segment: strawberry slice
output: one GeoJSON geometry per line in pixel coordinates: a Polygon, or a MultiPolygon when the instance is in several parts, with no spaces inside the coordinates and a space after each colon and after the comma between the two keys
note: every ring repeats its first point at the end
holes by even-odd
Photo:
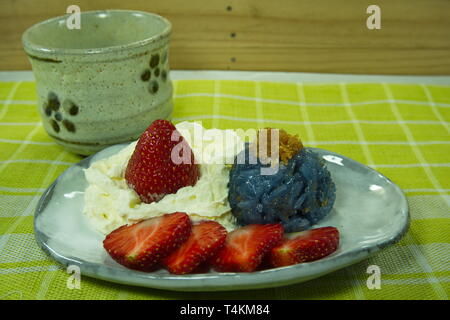
{"type": "Polygon", "coordinates": [[[281,267],[299,263],[312,261],[320,259],[332,253],[337,250],[339,243],[339,230],[333,227],[322,227],[301,232],[298,236],[290,239],[285,239],[282,243],[271,250],[267,257],[269,264],[273,267],[281,267]]]}
{"type": "Polygon", "coordinates": [[[176,193],[180,188],[195,185],[199,177],[199,166],[195,162],[194,154],[188,144],[176,129],[174,125],[170,122],[165,120],[155,120],[146,130],[141,136],[129,161],[125,173],[125,178],[130,188],[134,189],[144,203],[149,203],[158,201],[167,194],[176,193]]]}
{"type": "Polygon", "coordinates": [[[228,234],[226,241],[224,246],[211,261],[215,270],[225,272],[251,272],[255,271],[262,261],[263,257],[274,247],[280,243],[283,237],[284,231],[282,225],[278,224],[250,224],[235,230],[228,234]]]}
{"type": "Polygon", "coordinates": [[[191,233],[188,239],[176,250],[163,260],[163,263],[170,272],[176,274],[184,274],[193,272],[198,267],[213,256],[223,245],[226,239],[227,231],[222,225],[214,221],[202,221],[193,225],[191,233]]]}
{"type": "Polygon", "coordinates": [[[178,248],[189,236],[191,229],[191,221],[186,213],[176,212],[177,213],[167,214],[141,221],[135,224],[122,226],[108,234],[103,242],[103,246],[112,258],[119,263],[129,268],[144,271],[151,271],[160,261],[163,258],[178,248]]]}

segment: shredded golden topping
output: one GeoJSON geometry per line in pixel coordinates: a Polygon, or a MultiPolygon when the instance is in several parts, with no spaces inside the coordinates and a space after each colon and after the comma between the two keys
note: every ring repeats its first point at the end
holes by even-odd
{"type": "MultiPolygon", "coordinates": [[[[289,134],[283,129],[279,129],[279,157],[281,161],[285,164],[296,154],[303,148],[303,144],[297,135],[293,135],[289,134]]],[[[272,128],[265,128],[267,133],[267,137],[266,141],[260,141],[261,136],[258,131],[257,143],[258,157],[262,160],[271,156],[271,140],[272,128]],[[265,143],[267,147],[266,148],[266,154],[261,154],[261,143],[265,143]]]]}

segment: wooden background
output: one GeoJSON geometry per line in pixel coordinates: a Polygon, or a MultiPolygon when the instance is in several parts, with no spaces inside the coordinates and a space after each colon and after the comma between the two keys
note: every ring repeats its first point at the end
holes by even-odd
{"type": "Polygon", "coordinates": [[[81,0],[0,0],[0,70],[28,70],[30,66],[23,51],[20,38],[25,29],[35,23],[54,16],[64,14],[68,5],[77,4],[84,11],[102,9],[134,9],[154,12],[165,16],[173,23],[173,31],[170,62],[172,69],[215,69],[288,71],[373,74],[450,74],[450,0],[241,0],[81,0]],[[368,30],[366,26],[367,8],[371,3],[381,6],[382,30],[368,30]]]}

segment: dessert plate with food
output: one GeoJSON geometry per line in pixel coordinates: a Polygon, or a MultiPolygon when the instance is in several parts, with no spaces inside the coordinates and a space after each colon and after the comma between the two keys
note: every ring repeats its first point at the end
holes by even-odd
{"type": "Polygon", "coordinates": [[[263,129],[251,134],[234,130],[206,129],[197,122],[183,122],[175,125],[165,120],[155,120],[136,142],[109,147],[69,168],[46,190],[39,202],[35,216],[35,233],[38,244],[53,258],[64,265],[77,265],[84,275],[119,283],[180,291],[219,291],[274,287],[307,281],[353,264],[398,241],[409,227],[408,203],[400,188],[377,171],[346,157],[327,150],[305,147],[299,138],[280,129],[263,129]]]}

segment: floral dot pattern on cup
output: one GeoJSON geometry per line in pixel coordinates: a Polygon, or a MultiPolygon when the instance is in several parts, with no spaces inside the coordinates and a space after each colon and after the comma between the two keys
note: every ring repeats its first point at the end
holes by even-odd
{"type": "Polygon", "coordinates": [[[61,121],[63,118],[60,112],[56,112],[54,117],[56,121],[61,121]]]}
{"type": "Polygon", "coordinates": [[[166,82],[168,77],[167,62],[168,58],[168,54],[167,50],[161,53],[157,53],[151,54],[150,59],[148,62],[149,69],[147,68],[142,71],[140,77],[143,82],[149,82],[147,89],[150,94],[156,94],[159,90],[161,83],[159,81],[166,82]],[[154,79],[151,81],[149,80],[154,79]]]}
{"type": "Polygon", "coordinates": [[[72,100],[66,99],[63,103],[63,107],[64,111],[70,115],[70,116],[74,116],[78,114],[79,113],[79,109],[78,105],[71,101],[72,100]]]}
{"type": "Polygon", "coordinates": [[[76,130],[76,128],[74,124],[70,121],[66,119],[65,118],[62,122],[63,125],[67,131],[74,133],[76,130]]]}
{"type": "Polygon", "coordinates": [[[52,120],[51,118],[50,123],[54,131],[57,133],[60,131],[60,128],[57,122],[53,119],[52,120]]]}
{"type": "Polygon", "coordinates": [[[69,110],[69,114],[73,116],[77,115],[79,111],[79,109],[77,105],[73,104],[72,104],[69,110]]]}
{"type": "Polygon", "coordinates": [[[48,95],[48,99],[47,104],[50,109],[50,110],[54,111],[58,111],[60,106],[60,102],[56,94],[52,92],[51,91],[48,95]]]}
{"type": "Polygon", "coordinates": [[[151,56],[150,63],[149,61],[150,68],[154,69],[158,65],[160,61],[160,57],[158,53],[156,54],[152,54],[151,56]]]}
{"type": "Polygon", "coordinates": [[[157,93],[159,89],[159,85],[157,81],[155,80],[153,80],[150,84],[149,88],[149,92],[153,94],[156,94],[157,93]]]}
{"type": "Polygon", "coordinates": [[[148,69],[146,69],[141,75],[141,80],[144,81],[148,81],[151,77],[151,71],[148,69]]]}
{"type": "Polygon", "coordinates": [[[166,70],[162,70],[161,75],[161,79],[165,82],[167,79],[167,72],[166,70]]]}
{"type": "Polygon", "coordinates": [[[61,122],[66,131],[73,133],[77,130],[74,123],[66,118],[66,116],[76,116],[79,112],[79,107],[75,103],[68,99],[64,100],[62,104],[62,109],[60,101],[58,97],[54,92],[49,92],[48,97],[43,106],[43,111],[47,118],[49,118],[49,123],[55,133],[59,133],[61,130],[61,126],[57,122],[61,122]]]}

